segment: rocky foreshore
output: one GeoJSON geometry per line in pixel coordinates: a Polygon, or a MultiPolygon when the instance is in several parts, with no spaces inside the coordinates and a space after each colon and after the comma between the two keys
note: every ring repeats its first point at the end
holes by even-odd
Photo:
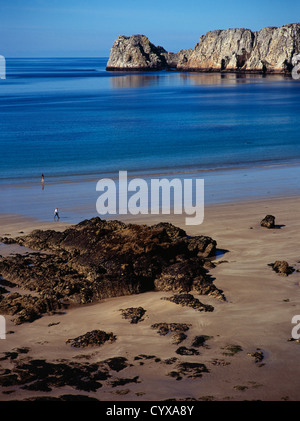
{"type": "MultiPolygon", "coordinates": [[[[299,198],[281,198],[216,206],[209,208],[203,225],[190,227],[187,233],[179,227],[181,218],[172,217],[173,224],[157,224],[158,218],[152,218],[153,226],[131,224],[94,218],[72,226],[63,223],[39,224],[31,221],[15,226],[15,214],[10,224],[2,223],[0,285],[0,313],[6,322],[6,340],[0,340],[0,401],[118,401],[268,401],[299,400],[299,389],[295,388],[299,377],[299,340],[295,334],[300,331],[294,318],[299,302],[300,263],[298,250],[299,238],[299,198]],[[220,245],[226,246],[226,260],[220,260],[220,245]],[[225,301],[220,288],[227,294],[225,301]]],[[[135,219],[141,224],[146,219],[135,219]]]]}
{"type": "Polygon", "coordinates": [[[158,70],[174,68],[181,71],[196,71],[205,72],[209,71],[228,72],[286,73],[290,73],[295,63],[295,58],[300,52],[300,23],[286,24],[281,27],[267,27],[254,32],[249,29],[239,28],[210,31],[201,36],[194,49],[181,50],[177,53],[169,53],[162,47],[153,45],[145,35],[119,36],[112,47],[107,65],[107,71],[117,70],[121,71],[136,70],[158,70]]]}
{"type": "Polygon", "coordinates": [[[188,236],[185,231],[168,223],[160,223],[152,226],[129,224],[117,221],[105,221],[97,217],[90,220],[86,220],[61,232],[50,230],[35,230],[31,234],[16,238],[15,243],[38,251],[0,258],[0,273],[3,280],[0,284],[18,287],[17,291],[9,292],[4,289],[0,297],[0,313],[13,315],[16,324],[34,320],[46,313],[53,313],[65,308],[72,304],[83,304],[95,302],[107,298],[140,293],[153,290],[168,291],[184,293],[194,290],[199,294],[213,296],[225,300],[223,292],[216,288],[207,268],[208,259],[216,253],[216,243],[212,238],[205,236],[188,236]],[[19,293],[19,289],[26,290],[25,294],[19,293]]]}

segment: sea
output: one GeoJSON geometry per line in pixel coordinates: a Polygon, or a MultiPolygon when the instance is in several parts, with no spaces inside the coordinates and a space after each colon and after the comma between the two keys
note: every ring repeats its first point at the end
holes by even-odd
{"type": "Polygon", "coordinates": [[[155,178],[204,178],[205,204],[211,204],[271,197],[299,195],[300,165],[300,82],[288,76],[248,74],[179,72],[175,70],[140,72],[106,72],[107,57],[99,58],[50,58],[6,59],[6,79],[0,79],[0,213],[20,214],[35,217],[45,221],[52,220],[54,208],[59,208],[62,220],[73,223],[98,215],[95,204],[99,194],[96,190],[97,181],[104,178],[117,179],[119,171],[127,171],[129,179],[139,177],[148,180],[155,178]],[[41,184],[41,174],[46,178],[41,184]]]}

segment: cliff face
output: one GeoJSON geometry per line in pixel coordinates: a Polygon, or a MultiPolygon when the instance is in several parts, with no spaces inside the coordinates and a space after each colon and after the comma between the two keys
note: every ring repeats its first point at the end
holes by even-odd
{"type": "Polygon", "coordinates": [[[186,63],[180,65],[180,69],[216,70],[233,70],[235,69],[247,60],[251,53],[253,46],[253,35],[251,31],[247,29],[229,29],[227,30],[219,30],[211,31],[201,37],[193,52],[186,63]]]}
{"type": "Polygon", "coordinates": [[[290,72],[293,66],[292,61],[293,57],[300,53],[300,22],[279,27],[268,27],[256,32],[246,29],[232,29],[211,31],[202,36],[193,50],[182,50],[177,53],[167,52],[164,48],[155,46],[143,35],[134,35],[130,37],[119,36],[113,45],[107,66],[107,70],[158,70],[168,68],[174,68],[184,71],[241,71],[275,73],[281,73],[290,72]]]}
{"type": "Polygon", "coordinates": [[[166,51],[163,47],[153,45],[145,35],[133,35],[129,37],[121,35],[117,38],[112,47],[106,70],[159,70],[169,68],[175,68],[180,64],[184,64],[192,53],[193,49],[186,50],[182,50],[177,53],[171,53],[166,51]]]}
{"type": "Polygon", "coordinates": [[[291,70],[293,56],[300,52],[300,23],[283,26],[279,28],[275,27],[264,28],[257,32],[252,32],[248,29],[230,29],[223,31],[212,31],[201,37],[192,54],[187,62],[178,66],[182,70],[206,70],[248,71],[271,72],[283,73],[291,70]]]}
{"type": "Polygon", "coordinates": [[[123,36],[119,36],[113,45],[108,63],[107,64],[107,70],[132,70],[137,69],[141,70],[145,69],[150,70],[159,70],[167,67],[166,57],[161,52],[168,53],[163,49],[153,45],[145,35],[133,35],[129,37],[123,36]]]}
{"type": "Polygon", "coordinates": [[[296,55],[300,53],[300,23],[295,23],[297,24],[286,25],[279,28],[264,28],[258,32],[255,33],[255,38],[252,53],[245,65],[245,69],[256,70],[264,70],[268,72],[282,72],[291,70],[292,64],[292,58],[296,55]]]}

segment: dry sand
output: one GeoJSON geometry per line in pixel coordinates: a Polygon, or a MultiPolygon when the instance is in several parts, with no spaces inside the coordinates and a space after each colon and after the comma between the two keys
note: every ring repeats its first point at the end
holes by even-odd
{"type": "MultiPolygon", "coordinates": [[[[288,277],[279,276],[267,265],[277,260],[285,260],[296,269],[300,269],[299,257],[300,227],[299,212],[300,198],[282,198],[276,199],[217,205],[205,208],[205,222],[199,226],[185,226],[183,217],[127,217],[132,222],[152,224],[162,220],[167,220],[183,228],[191,235],[209,235],[217,241],[218,248],[228,251],[216,260],[218,264],[211,271],[216,286],[224,291],[227,303],[210,297],[195,295],[201,302],[215,306],[212,313],[202,313],[160,299],[173,294],[162,292],[154,292],[105,300],[100,303],[72,308],[62,315],[45,316],[31,323],[16,326],[6,317],[7,331],[15,331],[0,342],[0,352],[6,352],[21,347],[27,347],[31,350],[24,357],[46,359],[51,362],[63,359],[91,363],[118,356],[126,357],[131,366],[119,372],[111,372],[113,378],[132,378],[139,376],[138,383],[129,383],[123,386],[113,387],[106,380],[97,392],[84,392],[65,387],[47,392],[30,391],[15,387],[0,388],[0,400],[23,399],[33,396],[59,396],[67,393],[88,395],[103,400],[143,401],[172,399],[223,400],[300,400],[300,343],[290,340],[292,327],[291,320],[293,316],[300,313],[300,272],[296,271],[288,277]],[[107,343],[98,348],[75,349],[65,343],[67,339],[76,337],[97,328],[117,335],[115,343],[107,343]],[[176,370],[176,363],[168,365],[163,360],[176,356],[178,361],[197,362],[205,364],[209,372],[196,379],[184,377],[179,381],[167,374],[176,370]],[[179,345],[172,344],[172,335],[161,336],[150,326],[158,322],[191,323],[187,338],[179,345]],[[190,347],[195,335],[208,335],[207,347],[198,347],[200,355],[190,356],[177,355],[175,351],[180,346],[190,347]],[[121,317],[120,309],[142,306],[146,311],[143,321],[133,324],[121,317]],[[281,228],[269,230],[258,225],[266,214],[273,214],[281,228]],[[243,350],[231,356],[225,354],[227,345],[239,345],[243,350]],[[255,352],[259,348],[265,357],[260,365],[248,353],[255,352]],[[159,359],[134,360],[139,354],[152,355],[159,359]]],[[[21,217],[5,215],[0,218],[0,234],[21,235],[37,228],[65,229],[66,224],[40,222],[21,217]]]]}

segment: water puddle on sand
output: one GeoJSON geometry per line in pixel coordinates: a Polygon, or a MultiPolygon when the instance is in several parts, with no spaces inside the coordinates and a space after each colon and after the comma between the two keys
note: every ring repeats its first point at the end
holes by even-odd
{"type": "Polygon", "coordinates": [[[225,256],[228,252],[228,250],[221,249],[217,249],[215,255],[208,259],[212,261],[219,260],[225,256]]]}
{"type": "MultiPolygon", "coordinates": [[[[39,253],[39,251],[33,250],[29,248],[22,246],[18,244],[5,244],[0,242],[0,257],[11,257],[18,254],[20,255],[24,255],[32,253],[39,253]]],[[[12,293],[17,292],[21,295],[25,295],[30,293],[30,295],[34,296],[38,296],[38,293],[20,288],[17,284],[15,286],[9,285],[5,279],[0,275],[0,287],[1,287],[5,288],[7,292],[12,293]]],[[[31,266],[33,265],[28,265],[31,266]]]]}
{"type": "Polygon", "coordinates": [[[22,246],[18,244],[5,244],[0,242],[0,256],[5,257],[18,254],[23,255],[30,253],[38,253],[38,251],[22,246]]]}

